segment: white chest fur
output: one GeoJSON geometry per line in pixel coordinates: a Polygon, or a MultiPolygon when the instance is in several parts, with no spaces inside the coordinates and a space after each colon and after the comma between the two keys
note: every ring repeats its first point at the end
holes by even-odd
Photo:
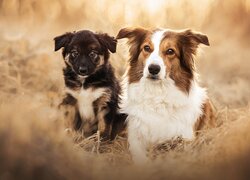
{"type": "Polygon", "coordinates": [[[202,113],[202,105],[205,101],[207,99],[206,90],[200,87],[193,81],[191,87],[189,94],[187,94],[179,90],[171,79],[163,80],[161,83],[143,79],[139,82],[128,85],[127,94],[128,97],[123,110],[128,114],[128,140],[130,145],[130,149],[133,156],[138,156],[142,158],[143,154],[145,154],[144,150],[148,145],[162,142],[177,136],[181,136],[187,139],[192,139],[194,136],[193,128],[195,123],[202,113]]]}
{"type": "Polygon", "coordinates": [[[99,88],[95,89],[91,88],[85,89],[82,88],[81,90],[75,91],[68,89],[67,88],[67,92],[71,94],[73,97],[77,99],[78,106],[80,115],[82,118],[83,119],[89,121],[94,121],[95,118],[93,106],[93,102],[95,101],[103,95],[105,94],[106,90],[105,88],[99,88]]]}

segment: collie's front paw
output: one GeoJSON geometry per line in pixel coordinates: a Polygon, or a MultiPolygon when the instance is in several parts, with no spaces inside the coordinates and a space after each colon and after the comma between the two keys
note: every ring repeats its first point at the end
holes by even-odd
{"type": "Polygon", "coordinates": [[[130,145],[129,149],[131,153],[133,162],[137,165],[143,165],[147,163],[149,159],[148,160],[146,146],[141,143],[138,139],[134,138],[133,139],[132,141],[130,137],[129,139],[129,145],[130,145]]]}
{"type": "Polygon", "coordinates": [[[135,165],[141,165],[139,166],[143,165],[148,164],[146,163],[150,160],[149,159],[146,155],[147,154],[134,154],[133,156],[132,154],[132,159],[135,165]]]}

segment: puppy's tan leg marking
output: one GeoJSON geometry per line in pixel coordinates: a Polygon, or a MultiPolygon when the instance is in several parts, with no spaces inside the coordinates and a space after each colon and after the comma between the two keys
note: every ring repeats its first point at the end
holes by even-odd
{"type": "Polygon", "coordinates": [[[105,138],[109,138],[109,137],[111,133],[111,124],[112,123],[108,124],[105,122],[105,118],[106,114],[111,110],[107,107],[107,102],[111,101],[110,100],[110,96],[111,94],[108,90],[103,96],[99,98],[94,102],[94,106],[96,110],[98,125],[98,129],[100,133],[101,137],[105,138]]]}
{"type": "Polygon", "coordinates": [[[107,140],[110,136],[111,132],[111,123],[109,124],[108,125],[105,121],[105,116],[108,112],[110,110],[104,110],[98,113],[98,129],[100,132],[100,136],[105,139],[107,138],[107,140]]]}

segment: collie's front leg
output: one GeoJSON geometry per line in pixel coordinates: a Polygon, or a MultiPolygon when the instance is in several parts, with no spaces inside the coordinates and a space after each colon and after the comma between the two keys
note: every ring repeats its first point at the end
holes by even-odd
{"type": "Polygon", "coordinates": [[[134,129],[128,128],[128,137],[129,149],[131,153],[132,157],[134,163],[138,165],[141,165],[146,163],[148,159],[147,156],[147,152],[146,145],[143,141],[143,140],[137,132],[138,132],[138,129],[134,129]]]}

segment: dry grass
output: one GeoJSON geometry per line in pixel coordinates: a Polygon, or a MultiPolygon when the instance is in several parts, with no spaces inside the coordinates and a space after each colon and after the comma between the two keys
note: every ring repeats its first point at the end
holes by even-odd
{"type": "MultiPolygon", "coordinates": [[[[249,105],[250,97],[250,64],[249,60],[250,24],[250,0],[219,2],[206,0],[201,2],[197,0],[189,1],[165,1],[159,0],[157,4],[147,0],[143,5],[140,1],[90,1],[68,0],[64,1],[56,0],[52,1],[46,0],[41,1],[25,0],[0,0],[0,179],[165,179],[249,179],[250,158],[249,154],[250,128],[250,109],[249,105]],[[113,143],[105,143],[99,142],[98,133],[87,139],[82,139],[81,135],[65,131],[65,119],[62,111],[57,108],[63,94],[63,81],[62,72],[63,62],[59,53],[53,53],[53,37],[62,33],[79,29],[89,29],[106,32],[115,36],[120,28],[133,25],[151,27],[157,26],[177,29],[182,28],[191,28],[206,33],[209,37],[212,46],[205,49],[198,58],[197,66],[201,75],[201,83],[208,87],[209,94],[217,109],[217,127],[204,132],[194,142],[186,142],[178,138],[164,144],[152,148],[149,153],[152,162],[142,167],[138,167],[132,164],[126,140],[118,137],[113,143]]],[[[125,71],[126,46],[119,44],[117,53],[112,56],[112,61],[117,70],[119,76],[125,71]]]]}

